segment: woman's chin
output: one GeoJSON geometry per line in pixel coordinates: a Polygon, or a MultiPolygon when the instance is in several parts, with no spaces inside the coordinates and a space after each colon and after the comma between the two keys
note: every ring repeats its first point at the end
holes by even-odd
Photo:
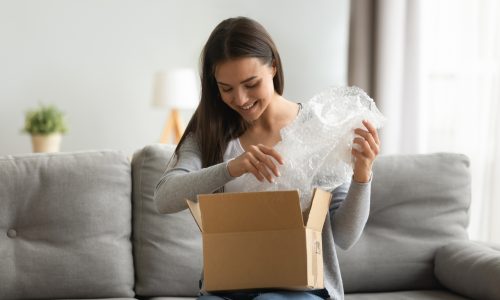
{"type": "Polygon", "coordinates": [[[259,102],[261,101],[257,101],[254,105],[254,106],[247,110],[241,109],[238,110],[239,113],[242,118],[249,122],[252,122],[256,120],[260,117],[261,113],[259,102]]]}

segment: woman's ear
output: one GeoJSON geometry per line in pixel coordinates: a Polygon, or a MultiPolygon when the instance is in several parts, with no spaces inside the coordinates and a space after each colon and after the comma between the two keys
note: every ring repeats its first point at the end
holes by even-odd
{"type": "Polygon", "coordinates": [[[272,76],[274,79],[274,75],[275,76],[277,72],[276,62],[273,58],[272,67],[273,76],[272,76]]]}

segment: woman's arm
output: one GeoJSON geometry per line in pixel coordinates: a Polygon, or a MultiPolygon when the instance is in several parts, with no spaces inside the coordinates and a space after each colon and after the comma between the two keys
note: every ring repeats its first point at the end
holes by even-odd
{"type": "Polygon", "coordinates": [[[356,128],[355,131],[356,137],[353,142],[359,146],[358,149],[352,148],[352,154],[355,158],[353,173],[353,180],[348,190],[346,185],[342,185],[333,192],[333,199],[330,214],[333,235],[336,244],[343,249],[348,249],[354,245],[361,235],[369,216],[372,172],[372,166],[374,161],[380,150],[380,141],[377,130],[369,121],[365,120],[362,122],[366,129],[356,128]]]}
{"type": "Polygon", "coordinates": [[[360,183],[353,181],[350,184],[346,183],[340,186],[333,191],[333,197],[330,207],[330,217],[334,239],[335,243],[342,249],[347,250],[355,244],[361,235],[369,216],[370,206],[371,180],[366,183],[360,183]]]}
{"type": "Polygon", "coordinates": [[[198,194],[203,194],[212,193],[234,178],[229,173],[227,167],[227,161],[210,167],[202,168],[200,150],[193,136],[189,136],[181,146],[177,160],[173,168],[168,168],[160,179],[155,189],[154,200],[160,213],[173,213],[181,211],[187,208],[186,198],[196,202],[198,194]]]}

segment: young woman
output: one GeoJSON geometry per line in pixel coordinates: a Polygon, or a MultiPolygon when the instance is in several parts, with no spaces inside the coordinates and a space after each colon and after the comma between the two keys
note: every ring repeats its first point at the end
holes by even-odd
{"type": "MultiPolygon", "coordinates": [[[[156,187],[155,201],[161,213],[177,212],[187,208],[186,198],[195,200],[198,194],[220,192],[239,191],[245,184],[240,176],[249,172],[259,180],[272,182],[276,176],[280,176],[279,167],[287,157],[285,153],[279,153],[272,148],[281,140],[280,130],[293,122],[300,112],[303,104],[292,102],[283,97],[284,78],[281,61],[276,46],[264,28],[254,20],[240,17],[224,20],[214,29],[204,47],[201,58],[201,100],[175,151],[175,164],[164,173],[156,187]]],[[[225,299],[320,299],[324,298],[343,299],[343,287],[334,243],[345,249],[353,245],[361,234],[368,217],[369,210],[372,164],[379,151],[380,143],[376,128],[368,122],[363,122],[365,127],[354,130],[358,137],[354,141],[360,150],[351,150],[355,159],[353,181],[345,183],[333,191],[333,200],[323,228],[324,281],[325,289],[307,292],[280,291],[269,293],[241,293],[223,294],[225,299]]],[[[205,293],[199,299],[224,299],[217,296],[205,293]]]]}

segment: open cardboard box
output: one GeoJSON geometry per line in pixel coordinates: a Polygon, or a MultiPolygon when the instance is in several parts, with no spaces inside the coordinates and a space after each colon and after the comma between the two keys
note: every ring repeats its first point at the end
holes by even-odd
{"type": "Polygon", "coordinates": [[[322,229],[329,207],[331,194],[315,188],[312,198],[311,207],[303,214],[300,207],[299,194],[297,190],[285,191],[203,194],[198,196],[198,202],[187,200],[190,210],[202,233],[204,265],[204,286],[207,291],[222,291],[275,288],[297,290],[323,289],[322,229]]]}

